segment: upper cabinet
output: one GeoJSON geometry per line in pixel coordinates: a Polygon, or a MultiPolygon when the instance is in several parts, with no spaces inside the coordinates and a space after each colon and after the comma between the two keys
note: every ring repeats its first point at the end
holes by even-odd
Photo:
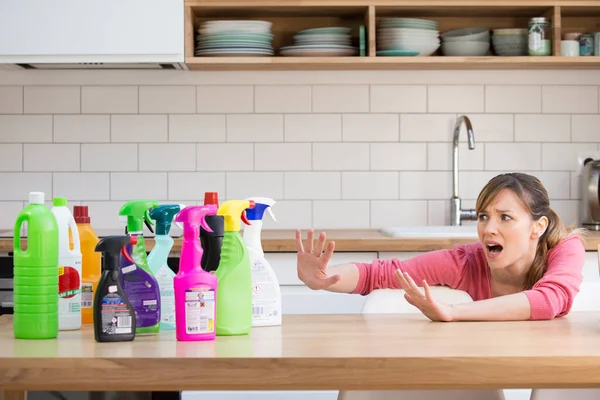
{"type": "Polygon", "coordinates": [[[81,67],[91,64],[126,67],[146,68],[165,63],[170,69],[184,62],[184,0],[3,0],[0,3],[0,63],[26,64],[30,67],[58,68],[62,66],[81,67]]]}

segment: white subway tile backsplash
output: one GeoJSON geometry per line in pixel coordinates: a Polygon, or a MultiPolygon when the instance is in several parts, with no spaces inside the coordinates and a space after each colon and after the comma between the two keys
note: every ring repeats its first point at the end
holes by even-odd
{"type": "Polygon", "coordinates": [[[159,114],[163,113],[174,114],[192,114],[196,112],[196,86],[141,86],[139,89],[139,113],[144,114],[159,114]]]}
{"type": "MultiPolygon", "coordinates": [[[[451,171],[453,168],[453,143],[427,143],[427,169],[433,171],[451,171]]],[[[481,143],[476,143],[475,147],[472,151],[468,147],[468,143],[464,142],[459,142],[458,149],[458,166],[459,170],[483,170],[484,166],[484,149],[487,144],[481,143]]]]}
{"type": "Polygon", "coordinates": [[[343,141],[350,142],[396,142],[400,140],[399,123],[399,114],[344,114],[342,118],[343,141]]]}
{"type": "Polygon", "coordinates": [[[427,166],[427,143],[372,143],[370,146],[371,166],[371,170],[377,171],[394,170],[392,171],[407,170],[426,170],[427,166]]]}
{"type": "MultiPolygon", "coordinates": [[[[484,186],[494,177],[502,173],[497,171],[460,171],[458,178],[458,187],[459,191],[458,196],[464,200],[476,200],[484,186]]],[[[463,209],[470,206],[463,204],[463,209]]]]}
{"type": "Polygon", "coordinates": [[[54,142],[84,143],[110,142],[110,115],[55,115],[53,123],[54,135],[54,142]]]}
{"type": "Polygon", "coordinates": [[[198,142],[202,143],[213,142],[226,142],[226,115],[199,114],[195,115],[190,114],[188,115],[169,115],[168,120],[168,134],[170,142],[198,142]]]}
{"type": "Polygon", "coordinates": [[[452,172],[429,172],[401,171],[399,174],[399,198],[410,200],[424,200],[449,199],[452,195],[452,172]]]}
{"type": "Polygon", "coordinates": [[[0,86],[0,114],[21,114],[23,111],[23,86],[0,86]]]}
{"type": "Polygon", "coordinates": [[[422,113],[427,112],[427,86],[423,85],[372,85],[370,88],[370,112],[375,113],[383,112],[386,113],[422,113]]]}
{"type": "Polygon", "coordinates": [[[17,215],[18,215],[23,208],[23,202],[10,202],[4,201],[0,202],[0,206],[2,209],[2,213],[0,213],[0,230],[8,230],[13,231],[17,215]]]}
{"type": "Polygon", "coordinates": [[[375,200],[370,202],[370,208],[371,214],[370,223],[370,227],[374,229],[379,229],[400,226],[420,226],[427,225],[428,216],[428,208],[427,201],[413,200],[375,200]]]}
{"type": "Polygon", "coordinates": [[[206,113],[210,114],[221,113],[250,113],[254,112],[254,87],[242,85],[206,85],[197,87],[197,113],[206,113]]]}
{"type": "Polygon", "coordinates": [[[80,144],[24,144],[23,153],[24,171],[39,172],[56,171],[60,172],[67,171],[80,171],[80,144]]]}
{"type": "Polygon", "coordinates": [[[530,172],[530,174],[536,176],[542,183],[546,189],[550,198],[553,199],[571,199],[571,177],[569,171],[559,172],[554,172],[544,171],[542,172],[530,172]]]}
{"type": "Polygon", "coordinates": [[[532,114],[515,115],[515,141],[520,142],[569,142],[571,137],[571,115],[554,115],[532,114]]]}
{"type": "Polygon", "coordinates": [[[294,200],[328,200],[341,199],[341,172],[284,172],[284,198],[294,200]]]}
{"type": "Polygon", "coordinates": [[[571,199],[581,199],[581,186],[582,176],[578,175],[576,171],[571,171],[570,173],[571,179],[570,183],[571,195],[571,199]]]}
{"type": "Polygon", "coordinates": [[[170,172],[168,175],[168,196],[169,200],[179,200],[203,202],[205,192],[216,192],[222,195],[225,193],[226,187],[225,183],[226,181],[224,172],[170,172]]]}
{"type": "Polygon", "coordinates": [[[243,114],[241,115],[227,115],[227,142],[283,142],[283,116],[280,114],[243,114]]]}
{"type": "Polygon", "coordinates": [[[24,113],[29,114],[75,114],[81,112],[81,90],[79,86],[24,86],[24,113]]]}
{"type": "Polygon", "coordinates": [[[543,153],[542,160],[542,169],[552,171],[570,171],[576,169],[576,165],[578,152],[589,151],[590,149],[597,150],[597,144],[587,143],[541,143],[543,153]]]}
{"type": "Polygon", "coordinates": [[[0,171],[8,172],[13,171],[23,171],[23,144],[0,144],[0,171]]]}
{"type": "Polygon", "coordinates": [[[433,113],[469,113],[484,112],[484,85],[433,85],[428,87],[428,112],[433,113]]]}
{"type": "Polygon", "coordinates": [[[596,114],[590,115],[571,115],[571,140],[574,142],[600,142],[600,115],[596,114]]]}
{"type": "Polygon", "coordinates": [[[66,197],[69,202],[74,201],[88,200],[101,201],[106,201],[110,199],[110,173],[89,173],[53,173],[53,197],[66,197]]]}
{"type": "MultiPolygon", "coordinates": [[[[514,116],[511,114],[467,114],[468,117],[471,122],[476,146],[478,142],[512,142],[514,139],[514,116]]],[[[460,128],[459,137],[459,141],[467,142],[468,138],[465,125],[463,123],[460,128]]]]}
{"type": "Polygon", "coordinates": [[[504,86],[496,85],[488,85],[485,90],[485,111],[488,113],[538,113],[542,112],[542,90],[541,86],[527,85],[508,85],[504,86]]]}
{"type": "Polygon", "coordinates": [[[118,229],[124,231],[125,224],[119,219],[119,212],[125,201],[84,201],[81,205],[87,205],[91,223],[95,230],[112,229],[118,229]]]}
{"type": "Polygon", "coordinates": [[[316,229],[364,229],[370,227],[370,201],[344,200],[345,201],[330,200],[317,200],[313,202],[313,227],[316,229]]]}
{"type": "Polygon", "coordinates": [[[254,171],[254,145],[251,143],[246,144],[238,143],[206,143],[197,145],[197,162],[196,166],[198,171],[254,171]]]}
{"type": "Polygon", "coordinates": [[[101,172],[138,171],[138,144],[81,144],[81,171],[88,171],[101,172]]]}
{"type": "Polygon", "coordinates": [[[518,171],[537,171],[542,169],[542,152],[540,143],[486,143],[485,150],[485,169],[491,171],[515,172],[518,171]]]}
{"type": "Polygon", "coordinates": [[[255,143],[255,171],[294,171],[311,170],[311,143],[255,143]]]}
{"type": "Polygon", "coordinates": [[[571,225],[579,225],[580,217],[579,211],[580,209],[580,201],[576,200],[556,200],[551,202],[550,206],[559,216],[564,224],[568,226],[571,225]]]}
{"type": "Polygon", "coordinates": [[[167,115],[111,115],[111,142],[131,143],[168,142],[168,120],[167,115]]]}
{"type": "Polygon", "coordinates": [[[321,142],[342,141],[342,116],[339,114],[291,114],[284,116],[284,120],[285,142],[321,142]]]}
{"type": "Polygon", "coordinates": [[[283,198],[283,172],[227,172],[226,177],[226,199],[244,199],[251,196],[256,196],[269,197],[277,200],[283,198]]]}
{"type": "Polygon", "coordinates": [[[111,173],[110,179],[111,183],[110,195],[111,200],[127,201],[137,199],[148,199],[160,201],[167,200],[168,196],[167,192],[168,180],[168,176],[166,172],[127,172],[123,173],[111,173]]]}
{"type": "Polygon", "coordinates": [[[179,172],[196,170],[196,146],[188,144],[176,144],[172,143],[166,144],[149,144],[139,143],[139,171],[153,171],[157,172],[164,171],[174,171],[179,172]]]}
{"type": "Polygon", "coordinates": [[[263,218],[263,229],[271,229],[284,230],[307,229],[311,228],[312,222],[312,202],[308,201],[282,200],[276,200],[276,204],[272,208],[272,209],[277,221],[273,221],[270,217],[263,218]]]}
{"type": "Polygon", "coordinates": [[[312,111],[318,113],[324,112],[327,113],[342,113],[365,112],[369,112],[369,86],[365,85],[318,85],[312,87],[312,111]]]}
{"type": "Polygon", "coordinates": [[[598,113],[598,86],[581,85],[583,86],[544,86],[542,92],[543,113],[558,113],[562,114],[567,113],[577,114],[586,113],[598,113]]]}
{"type": "Polygon", "coordinates": [[[304,113],[311,112],[312,95],[311,94],[311,87],[307,85],[266,85],[255,87],[255,113],[304,113]]]}
{"type": "Polygon", "coordinates": [[[398,187],[399,183],[398,172],[356,172],[346,171],[342,173],[342,199],[357,200],[373,200],[398,199],[398,187]]]}
{"type": "Polygon", "coordinates": [[[51,143],[53,135],[53,115],[0,115],[0,143],[51,143]]]}
{"type": "Polygon", "coordinates": [[[52,173],[6,172],[0,172],[0,186],[7,189],[0,191],[0,201],[28,201],[30,192],[35,191],[44,192],[46,199],[52,199],[52,173]]]}
{"type": "Polygon", "coordinates": [[[451,142],[453,138],[453,130],[456,119],[456,114],[403,114],[400,118],[400,135],[401,141],[414,142],[451,142]]]}
{"type": "Polygon", "coordinates": [[[82,114],[137,114],[139,110],[138,95],[138,86],[84,86],[81,88],[82,114]]]}
{"type": "Polygon", "coordinates": [[[313,170],[321,171],[328,170],[328,171],[335,170],[339,171],[350,170],[358,171],[369,169],[369,143],[313,143],[313,170]]]}
{"type": "MultiPolygon", "coordinates": [[[[451,221],[450,214],[451,214],[450,209],[451,202],[449,198],[448,200],[432,200],[428,201],[427,205],[428,209],[428,214],[427,225],[450,225],[451,221]]],[[[465,208],[464,203],[461,208],[465,208]]]]}

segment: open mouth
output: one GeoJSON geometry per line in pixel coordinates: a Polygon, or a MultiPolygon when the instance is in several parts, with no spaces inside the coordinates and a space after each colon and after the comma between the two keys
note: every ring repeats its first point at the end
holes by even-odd
{"type": "Polygon", "coordinates": [[[500,253],[503,249],[503,248],[501,245],[497,244],[486,244],[487,248],[490,254],[495,255],[500,253]]]}

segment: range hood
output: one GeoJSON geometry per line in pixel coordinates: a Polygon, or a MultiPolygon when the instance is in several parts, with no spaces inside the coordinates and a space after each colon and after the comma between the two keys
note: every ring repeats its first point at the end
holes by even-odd
{"type": "Polygon", "coordinates": [[[0,0],[0,64],[10,65],[23,69],[186,69],[184,53],[184,0],[0,0]]]}

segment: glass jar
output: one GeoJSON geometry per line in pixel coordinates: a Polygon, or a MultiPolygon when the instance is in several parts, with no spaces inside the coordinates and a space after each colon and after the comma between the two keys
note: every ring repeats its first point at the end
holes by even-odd
{"type": "Polygon", "coordinates": [[[547,56],[551,55],[551,25],[549,19],[542,17],[537,17],[535,18],[531,18],[529,22],[528,39],[528,54],[531,56],[547,56]]]}

